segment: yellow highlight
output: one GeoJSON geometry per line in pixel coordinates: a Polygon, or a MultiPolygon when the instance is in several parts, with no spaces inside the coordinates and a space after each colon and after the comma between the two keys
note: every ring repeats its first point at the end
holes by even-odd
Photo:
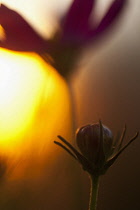
{"type": "Polygon", "coordinates": [[[44,150],[47,151],[50,143],[55,139],[58,134],[64,135],[66,137],[71,135],[71,108],[68,89],[65,82],[53,68],[45,63],[40,57],[35,54],[27,53],[18,53],[1,49],[0,50],[0,152],[11,154],[31,153],[33,151],[40,153],[44,150]]]}
{"type": "Polygon", "coordinates": [[[5,32],[2,26],[0,24],[0,40],[2,40],[2,42],[5,38],[5,32]]]}

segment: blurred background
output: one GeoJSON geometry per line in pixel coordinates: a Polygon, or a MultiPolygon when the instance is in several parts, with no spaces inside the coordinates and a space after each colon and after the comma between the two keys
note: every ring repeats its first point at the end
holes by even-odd
{"type": "MultiPolygon", "coordinates": [[[[140,64],[139,60],[140,54],[140,26],[139,22],[140,16],[139,12],[140,4],[139,0],[130,1],[121,18],[117,23],[115,28],[100,42],[93,46],[85,50],[78,62],[73,75],[71,77],[71,85],[74,96],[75,113],[78,127],[84,124],[97,122],[100,118],[104,124],[111,128],[115,136],[119,130],[121,132],[123,127],[126,122],[128,129],[125,142],[131,138],[137,130],[140,130],[140,116],[139,112],[140,102],[139,96],[140,88],[140,72],[139,74],[140,64]]],[[[65,83],[54,70],[52,70],[61,82],[54,88],[51,97],[50,102],[45,97],[45,102],[41,105],[41,109],[45,110],[41,116],[44,123],[37,133],[28,134],[28,139],[32,139],[28,148],[28,151],[32,150],[32,156],[29,151],[27,159],[19,163],[15,170],[16,172],[1,188],[1,197],[2,209],[15,209],[44,209],[53,210],[57,209],[78,210],[83,210],[87,209],[89,192],[89,180],[87,174],[81,170],[77,163],[55,146],[50,143],[46,145],[50,149],[44,149],[45,141],[47,133],[42,137],[40,131],[44,127],[46,117],[49,111],[44,115],[45,112],[53,107],[48,108],[48,103],[57,103],[61,105],[60,110],[71,105],[67,93],[67,88],[65,83]],[[61,90],[65,91],[67,103],[63,104],[62,94],[61,90]],[[61,83],[62,87],[56,98],[56,90],[61,83]],[[34,174],[39,175],[41,178],[33,180],[34,174]],[[40,136],[45,140],[38,145],[38,141],[41,142],[40,136]],[[29,149],[35,144],[35,149],[29,149]],[[42,156],[42,150],[44,155],[42,156]]],[[[139,152],[140,144],[139,137],[125,152],[110,169],[105,176],[101,177],[98,205],[98,210],[107,210],[140,209],[139,201],[140,185],[139,176],[140,178],[140,156],[139,152]]],[[[22,14],[43,37],[50,37],[57,25],[57,20],[66,10],[72,1],[68,0],[32,0],[28,1],[18,0],[4,0],[1,2],[15,9],[22,14]]],[[[51,118],[51,113],[49,119],[57,119],[57,123],[53,123],[51,129],[47,127],[52,133],[55,128],[60,126],[49,138],[55,138],[59,131],[66,137],[72,139],[69,128],[72,122],[71,115],[71,108],[65,110],[65,120],[61,118],[63,112],[59,111],[59,115],[51,118]],[[63,130],[62,126],[66,120],[68,125],[63,130]]],[[[101,0],[97,2],[97,19],[102,17],[111,0],[101,0]]],[[[47,64],[40,64],[42,61],[32,55],[27,55],[32,57],[36,61],[44,68],[51,68],[43,66],[47,64]]],[[[41,122],[37,122],[35,126],[33,131],[36,131],[41,122]]],[[[23,155],[24,149],[20,146],[23,155]]],[[[0,51],[2,56],[4,52],[0,51]]],[[[42,84],[42,79],[39,83],[42,84]]]]}

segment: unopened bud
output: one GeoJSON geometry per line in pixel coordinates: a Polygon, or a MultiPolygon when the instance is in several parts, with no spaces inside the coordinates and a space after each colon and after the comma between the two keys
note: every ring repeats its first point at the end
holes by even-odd
{"type": "Polygon", "coordinates": [[[116,160],[125,149],[137,138],[139,133],[137,132],[130,140],[126,145],[122,146],[126,131],[126,125],[119,140],[118,138],[114,141],[113,136],[111,130],[105,126],[103,126],[100,120],[99,123],[86,125],[77,130],[76,137],[77,144],[81,153],[75,148],[65,139],[63,137],[59,136],[58,137],[61,141],[62,142],[55,141],[54,143],[60,146],[82,165],[83,169],[87,171],[89,174],[98,176],[104,174],[107,170],[116,160]]]}
{"type": "Polygon", "coordinates": [[[113,137],[112,133],[110,129],[103,125],[100,125],[100,123],[95,123],[97,124],[92,124],[81,127],[77,132],[76,136],[77,144],[82,154],[91,162],[95,165],[99,163],[103,163],[107,160],[110,155],[113,142],[113,137]]]}

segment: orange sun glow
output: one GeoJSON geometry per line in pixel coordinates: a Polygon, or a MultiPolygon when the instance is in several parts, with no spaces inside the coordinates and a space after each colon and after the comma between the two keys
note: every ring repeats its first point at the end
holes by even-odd
{"type": "Polygon", "coordinates": [[[44,63],[40,57],[34,54],[28,53],[18,53],[0,49],[0,150],[4,152],[15,152],[15,149],[22,146],[22,152],[25,145],[27,146],[26,142],[32,139],[33,145],[36,144],[41,148],[46,144],[46,138],[51,140],[61,133],[62,134],[69,135],[70,131],[70,124],[71,124],[69,95],[67,86],[65,82],[52,67],[44,63]],[[38,134],[41,139],[38,143],[31,138],[36,137],[36,139],[38,134]]]}

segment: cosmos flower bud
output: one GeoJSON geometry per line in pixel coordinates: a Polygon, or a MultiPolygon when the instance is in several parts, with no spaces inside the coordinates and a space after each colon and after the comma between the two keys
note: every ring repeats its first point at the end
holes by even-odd
{"type": "Polygon", "coordinates": [[[95,165],[99,163],[104,163],[108,158],[111,152],[111,148],[113,143],[113,137],[112,133],[110,129],[103,125],[101,127],[99,123],[95,123],[97,124],[92,124],[81,127],[77,132],[76,137],[77,144],[82,154],[90,161],[95,165]],[[101,130],[102,128],[103,137],[101,135],[101,130]]]}
{"type": "Polygon", "coordinates": [[[58,137],[63,143],[63,144],[57,141],[54,141],[54,143],[60,146],[82,165],[83,169],[93,176],[99,176],[104,174],[107,170],[116,160],[123,151],[138,137],[138,132],[123,146],[122,146],[126,131],[126,125],[119,140],[118,138],[114,139],[111,130],[105,126],[103,126],[100,120],[99,123],[86,125],[77,130],[76,137],[77,145],[80,151],[80,152],[75,148],[66,140],[63,137],[59,136],[58,137]]]}

